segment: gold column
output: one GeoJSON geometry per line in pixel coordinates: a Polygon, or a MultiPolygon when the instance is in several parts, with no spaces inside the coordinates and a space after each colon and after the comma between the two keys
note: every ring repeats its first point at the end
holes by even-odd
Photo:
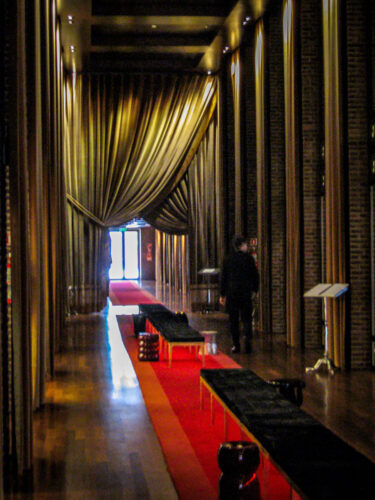
{"type": "Polygon", "coordinates": [[[184,296],[187,292],[187,262],[186,241],[186,235],[182,235],[181,238],[181,256],[182,278],[181,289],[182,287],[182,292],[184,296]]]}
{"type": "MultiPolygon", "coordinates": [[[[30,140],[29,149],[30,179],[30,260],[32,287],[33,291],[30,297],[30,317],[32,360],[33,407],[38,408],[44,401],[46,363],[46,344],[48,336],[48,325],[45,321],[44,267],[46,265],[43,253],[43,232],[39,229],[49,224],[42,208],[43,200],[43,132],[42,105],[42,65],[40,52],[41,42],[41,29],[40,16],[36,15],[34,19],[35,57],[33,68],[33,81],[29,83],[33,88],[34,100],[30,100],[29,133],[30,140]]],[[[40,13],[40,2],[36,1],[35,6],[36,12],[40,13]]]]}
{"type": "Polygon", "coordinates": [[[178,235],[174,235],[172,236],[173,242],[173,265],[174,287],[177,292],[179,290],[180,282],[179,277],[180,269],[179,248],[179,237],[178,235]]]}
{"type": "Polygon", "coordinates": [[[241,234],[243,229],[242,204],[242,176],[241,153],[241,103],[240,80],[240,63],[239,50],[238,50],[232,54],[231,71],[234,107],[234,151],[235,173],[235,230],[236,234],[241,234]]]}
{"type": "Polygon", "coordinates": [[[286,198],[286,308],[287,344],[293,347],[299,346],[301,342],[301,280],[300,241],[301,237],[300,204],[300,172],[297,107],[297,97],[295,68],[296,60],[295,52],[296,38],[296,16],[294,0],[284,0],[283,17],[284,78],[285,120],[286,198]]]}
{"type": "Polygon", "coordinates": [[[162,276],[163,284],[166,284],[167,280],[167,236],[165,232],[163,232],[162,235],[162,276]]]}
{"type": "MultiPolygon", "coordinates": [[[[346,259],[345,252],[344,196],[343,143],[340,61],[340,41],[339,30],[340,0],[323,0],[323,34],[324,56],[324,90],[325,146],[326,226],[326,278],[329,283],[346,283],[345,263],[346,259]]],[[[328,300],[328,355],[337,367],[343,367],[345,363],[345,294],[339,300],[328,300]]]]}
{"type": "Polygon", "coordinates": [[[255,91],[256,113],[256,148],[257,170],[257,225],[259,256],[258,265],[260,276],[260,303],[259,324],[258,328],[262,331],[270,332],[270,314],[269,307],[270,303],[269,270],[269,248],[268,207],[269,203],[268,196],[268,173],[266,155],[265,112],[265,76],[264,53],[264,28],[263,21],[258,21],[255,31],[255,91]]]}
{"type": "Polygon", "coordinates": [[[155,230],[155,278],[156,284],[161,284],[162,280],[162,271],[161,252],[161,244],[162,238],[161,233],[159,230],[155,230]]]}
{"type": "Polygon", "coordinates": [[[169,234],[167,234],[168,250],[168,282],[170,286],[171,287],[173,283],[173,245],[172,236],[169,234]]]}

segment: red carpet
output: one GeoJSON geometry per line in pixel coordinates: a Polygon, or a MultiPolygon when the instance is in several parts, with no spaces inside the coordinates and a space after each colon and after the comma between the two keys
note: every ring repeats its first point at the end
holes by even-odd
{"type": "MultiPolygon", "coordinates": [[[[205,407],[201,411],[199,401],[199,374],[202,366],[200,360],[196,360],[186,348],[174,348],[172,368],[168,368],[168,363],[162,359],[154,363],[137,361],[138,341],[133,337],[132,318],[128,316],[121,316],[118,320],[124,343],[128,351],[137,374],[148,411],[158,437],[172,478],[181,500],[197,499],[202,500],[217,499],[220,471],[217,465],[217,451],[224,437],[223,409],[215,402],[215,418],[213,426],[211,422],[208,393],[205,393],[205,407]]],[[[300,498],[295,492],[292,498],[290,487],[284,479],[268,461],[264,460],[257,472],[261,488],[261,498],[265,500],[296,500],[300,498]]],[[[220,353],[214,356],[206,356],[206,368],[239,367],[230,357],[220,353]]],[[[230,419],[228,440],[240,440],[240,434],[238,426],[230,419]]],[[[147,297],[150,301],[150,293],[142,299],[142,290],[138,289],[136,295],[142,304],[147,297]]]]}
{"type": "Polygon", "coordinates": [[[147,292],[143,290],[135,283],[131,281],[111,281],[110,284],[109,297],[113,305],[136,305],[142,303],[152,303],[159,302],[152,295],[147,292]]]}

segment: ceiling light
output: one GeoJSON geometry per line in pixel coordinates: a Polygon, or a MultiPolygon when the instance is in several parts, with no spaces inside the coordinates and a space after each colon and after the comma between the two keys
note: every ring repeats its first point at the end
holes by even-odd
{"type": "Polygon", "coordinates": [[[156,29],[157,27],[156,23],[155,25],[154,23],[151,27],[153,28],[151,29],[156,29]]]}
{"type": "Polygon", "coordinates": [[[212,73],[211,69],[210,71],[209,69],[207,72],[207,75],[211,75],[212,73]]]}
{"type": "Polygon", "coordinates": [[[244,19],[248,22],[252,19],[250,18],[252,17],[248,16],[244,19]]]}
{"type": "Polygon", "coordinates": [[[68,21],[69,24],[73,24],[74,20],[73,16],[72,15],[68,15],[67,17],[68,21]]]}
{"type": "Polygon", "coordinates": [[[74,53],[76,49],[74,45],[70,45],[70,52],[73,53],[74,53]]]}

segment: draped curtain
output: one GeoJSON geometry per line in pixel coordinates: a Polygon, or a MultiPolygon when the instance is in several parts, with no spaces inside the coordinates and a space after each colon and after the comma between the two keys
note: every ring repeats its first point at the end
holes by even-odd
{"type": "Polygon", "coordinates": [[[240,54],[239,49],[232,53],[231,66],[231,75],[233,99],[234,121],[234,152],[235,174],[235,230],[236,234],[242,234],[243,228],[242,186],[243,180],[241,151],[242,147],[241,142],[241,131],[242,111],[241,102],[242,98],[241,93],[241,77],[242,79],[240,54]]]}
{"type": "MultiPolygon", "coordinates": [[[[216,105],[216,79],[208,76],[179,77],[168,75],[74,75],[67,76],[65,90],[65,142],[64,146],[66,183],[68,204],[69,262],[69,275],[71,286],[71,306],[78,310],[93,310],[103,308],[106,298],[105,281],[109,264],[108,228],[125,223],[135,217],[151,215],[178,185],[186,171],[207,128],[216,105]]],[[[183,188],[169,203],[179,200],[177,206],[183,204],[183,188]]]]}
{"type": "MultiPolygon", "coordinates": [[[[325,164],[326,208],[326,278],[328,283],[346,283],[346,254],[344,176],[343,153],[343,131],[342,116],[340,60],[340,35],[339,31],[340,9],[340,2],[336,0],[323,0],[323,32],[324,54],[325,136],[325,164]]],[[[328,357],[333,360],[336,367],[345,367],[345,303],[346,299],[344,295],[337,299],[328,299],[328,357]]]]}
{"type": "MultiPolygon", "coordinates": [[[[221,264],[223,257],[223,225],[221,163],[219,132],[220,131],[218,113],[215,113],[213,118],[185,175],[180,183],[167,199],[157,210],[156,216],[146,219],[158,229],[166,233],[181,234],[188,233],[189,282],[198,284],[199,278],[198,271],[205,267],[216,267],[221,264]]],[[[168,254],[168,237],[163,238],[159,235],[160,261],[158,274],[162,277],[169,276],[167,271],[169,259],[162,260],[164,248],[168,254]]],[[[168,283],[168,278],[163,280],[168,283]]]]}
{"type": "Polygon", "coordinates": [[[270,317],[270,297],[271,293],[270,286],[270,254],[269,221],[269,207],[270,203],[268,186],[269,184],[269,172],[266,152],[267,148],[267,139],[265,119],[266,115],[265,80],[265,57],[264,26],[263,19],[256,23],[255,34],[255,89],[256,111],[256,149],[257,171],[257,223],[258,245],[258,267],[260,275],[259,307],[259,320],[258,327],[260,331],[267,332],[271,331],[270,317]]]}
{"type": "Polygon", "coordinates": [[[7,389],[4,411],[7,417],[3,429],[4,445],[3,454],[8,465],[13,463],[20,474],[32,467],[32,411],[45,403],[45,378],[54,374],[53,357],[58,346],[62,324],[62,312],[64,301],[64,225],[59,223],[63,218],[63,205],[61,201],[65,194],[61,172],[61,116],[59,108],[62,90],[61,79],[61,60],[58,24],[55,15],[55,1],[37,0],[31,5],[22,0],[18,0],[7,13],[7,40],[11,39],[13,43],[7,43],[7,73],[8,77],[7,118],[9,125],[9,141],[6,156],[9,160],[9,239],[11,255],[11,273],[8,291],[10,302],[8,341],[3,343],[6,348],[2,358],[7,361],[3,369],[4,385],[7,389]]]}
{"type": "Polygon", "coordinates": [[[284,0],[283,16],[284,79],[285,119],[286,205],[286,248],[287,256],[286,285],[287,309],[286,313],[287,333],[287,344],[293,347],[298,347],[301,343],[301,253],[300,186],[300,170],[298,126],[298,102],[296,72],[296,6],[294,0],[284,0]]]}
{"type": "Polygon", "coordinates": [[[199,282],[198,270],[207,267],[216,267],[220,265],[223,259],[223,224],[221,162],[218,115],[215,116],[207,132],[188,171],[189,213],[189,243],[190,265],[190,282],[195,283],[199,282]]]}

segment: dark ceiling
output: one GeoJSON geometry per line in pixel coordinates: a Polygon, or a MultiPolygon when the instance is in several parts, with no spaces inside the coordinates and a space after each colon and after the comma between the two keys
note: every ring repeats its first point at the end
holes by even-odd
{"type": "Polygon", "coordinates": [[[78,0],[57,0],[57,11],[61,21],[61,36],[65,68],[72,71],[151,72],[195,72],[218,71],[222,52],[226,45],[231,51],[240,43],[241,35],[244,26],[252,22],[261,15],[268,0],[78,0]]]}

